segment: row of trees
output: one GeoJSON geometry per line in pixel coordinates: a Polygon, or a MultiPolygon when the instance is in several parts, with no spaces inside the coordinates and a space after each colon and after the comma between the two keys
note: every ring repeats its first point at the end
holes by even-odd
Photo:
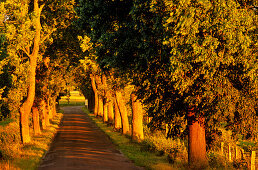
{"type": "Polygon", "coordinates": [[[206,140],[211,138],[211,133],[215,132],[218,138],[220,128],[230,129],[234,132],[232,137],[236,140],[242,139],[257,140],[254,134],[257,130],[257,126],[253,126],[257,117],[257,36],[255,36],[257,21],[256,13],[253,9],[254,1],[228,0],[213,1],[209,0],[187,0],[183,1],[149,0],[144,1],[136,0],[123,0],[101,1],[80,0],[78,10],[79,20],[78,25],[82,29],[81,48],[89,53],[84,62],[87,66],[98,65],[102,71],[101,75],[94,70],[90,73],[95,96],[95,115],[103,115],[104,122],[108,120],[108,105],[118,105],[123,124],[123,133],[127,133],[127,121],[122,104],[121,91],[126,84],[132,85],[137,99],[145,106],[148,116],[152,118],[150,124],[154,129],[162,127],[165,122],[170,126],[169,135],[173,137],[181,137],[188,133],[188,157],[190,165],[197,167],[207,166],[206,145],[206,140]],[[187,118],[187,129],[181,125],[187,118]],[[106,84],[106,79],[110,81],[110,88],[106,84]],[[111,96],[116,99],[112,101],[111,96]]]}
{"type": "Polygon", "coordinates": [[[56,113],[56,100],[61,90],[65,87],[66,81],[65,73],[70,66],[70,61],[68,57],[73,54],[66,54],[61,40],[68,36],[66,33],[70,28],[71,23],[74,21],[75,15],[74,8],[75,2],[69,0],[60,2],[53,0],[44,1],[38,0],[23,0],[19,1],[13,0],[6,0],[0,2],[0,30],[1,28],[0,67],[1,72],[0,75],[1,101],[1,119],[8,117],[14,120],[20,120],[20,129],[21,139],[24,144],[30,142],[30,117],[32,112],[33,127],[35,134],[39,134],[41,130],[40,126],[44,129],[48,128],[49,122],[56,113]]]}

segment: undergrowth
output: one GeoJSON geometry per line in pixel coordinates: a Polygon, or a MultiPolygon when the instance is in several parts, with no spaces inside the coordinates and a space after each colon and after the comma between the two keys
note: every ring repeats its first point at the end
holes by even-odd
{"type": "Polygon", "coordinates": [[[18,169],[25,170],[35,170],[40,163],[42,157],[49,148],[57,129],[62,117],[62,113],[57,113],[55,118],[52,120],[52,124],[49,126],[47,130],[43,130],[40,135],[34,136],[31,132],[31,142],[23,145],[20,141],[19,126],[18,122],[12,122],[5,126],[0,127],[0,165],[0,169],[7,170],[14,170],[18,169]]]}

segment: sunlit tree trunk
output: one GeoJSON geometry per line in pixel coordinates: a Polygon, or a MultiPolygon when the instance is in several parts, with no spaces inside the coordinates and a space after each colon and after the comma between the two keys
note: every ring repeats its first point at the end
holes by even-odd
{"type": "Polygon", "coordinates": [[[121,116],[118,106],[116,99],[115,97],[113,100],[113,102],[115,106],[115,112],[114,119],[115,125],[115,129],[121,129],[122,127],[121,120],[121,116]]]}
{"type": "Polygon", "coordinates": [[[127,110],[123,96],[121,92],[122,91],[116,91],[116,98],[118,106],[121,116],[122,122],[122,126],[123,134],[129,134],[129,126],[128,115],[127,110]]]}
{"type": "Polygon", "coordinates": [[[132,139],[138,141],[142,141],[144,139],[143,128],[143,108],[141,103],[138,99],[137,101],[137,96],[133,93],[131,94],[132,104],[132,112],[133,110],[132,117],[132,139]]]}
{"type": "Polygon", "coordinates": [[[56,113],[56,96],[55,96],[53,97],[52,97],[50,101],[51,101],[51,105],[52,117],[55,117],[56,113]]]}
{"type": "Polygon", "coordinates": [[[92,88],[94,92],[95,102],[94,111],[94,115],[97,116],[98,114],[98,100],[99,102],[98,97],[98,92],[96,86],[96,81],[94,76],[93,75],[89,76],[91,77],[91,80],[92,88]]]}
{"type": "Polygon", "coordinates": [[[39,112],[37,107],[32,107],[33,121],[34,134],[36,135],[41,134],[40,126],[39,117],[39,112]]]}
{"type": "Polygon", "coordinates": [[[103,104],[103,100],[102,96],[99,95],[98,98],[98,114],[96,115],[103,117],[104,108],[103,104]]]}
{"type": "Polygon", "coordinates": [[[103,110],[104,108],[103,113],[103,122],[108,122],[108,107],[107,98],[104,102],[103,110]]]}
{"type": "Polygon", "coordinates": [[[47,102],[47,108],[50,121],[51,119],[52,121],[53,116],[52,111],[50,99],[49,95],[48,97],[47,102]]]}
{"type": "Polygon", "coordinates": [[[191,168],[198,168],[196,169],[204,168],[208,166],[208,163],[206,155],[206,149],[205,130],[204,123],[205,119],[203,117],[199,117],[197,118],[195,114],[196,112],[194,108],[190,108],[188,112],[188,125],[189,129],[188,140],[188,161],[191,168]]]}
{"type": "Polygon", "coordinates": [[[112,123],[113,125],[114,119],[114,104],[112,98],[107,99],[109,100],[108,105],[108,119],[109,123],[112,123]]]}
{"type": "Polygon", "coordinates": [[[24,103],[21,105],[20,110],[20,120],[21,138],[23,143],[27,143],[30,142],[29,127],[29,117],[34,100],[35,96],[35,80],[36,72],[37,60],[39,51],[40,39],[41,26],[40,21],[40,17],[43,6],[39,7],[38,0],[34,0],[34,10],[36,18],[34,22],[35,24],[35,35],[34,40],[32,53],[30,55],[28,49],[27,53],[29,56],[30,61],[29,63],[28,82],[29,85],[28,90],[27,97],[24,103]]]}
{"type": "Polygon", "coordinates": [[[42,118],[41,122],[42,124],[42,128],[43,130],[48,129],[46,128],[50,125],[49,120],[48,112],[46,106],[47,108],[45,100],[42,100],[41,103],[40,107],[42,114],[42,118]]]}
{"type": "Polygon", "coordinates": [[[109,95],[109,90],[107,84],[106,77],[103,73],[102,77],[102,81],[104,92],[104,99],[105,97],[104,102],[104,109],[103,122],[108,122],[108,111],[109,95]]]}

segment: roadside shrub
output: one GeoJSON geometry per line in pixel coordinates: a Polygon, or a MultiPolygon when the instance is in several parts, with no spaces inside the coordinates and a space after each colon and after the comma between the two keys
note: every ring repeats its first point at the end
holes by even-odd
{"type": "Polygon", "coordinates": [[[149,146],[151,150],[155,150],[159,152],[157,153],[162,153],[162,152],[168,155],[168,158],[170,163],[179,162],[187,162],[187,148],[184,143],[184,142],[179,139],[166,138],[166,135],[160,131],[156,131],[155,133],[150,133],[146,132],[144,142],[149,146]]]}
{"type": "Polygon", "coordinates": [[[0,158],[6,160],[12,159],[18,156],[19,154],[20,146],[20,142],[19,125],[17,122],[13,122],[11,123],[10,123],[6,126],[0,126],[0,158]]]}

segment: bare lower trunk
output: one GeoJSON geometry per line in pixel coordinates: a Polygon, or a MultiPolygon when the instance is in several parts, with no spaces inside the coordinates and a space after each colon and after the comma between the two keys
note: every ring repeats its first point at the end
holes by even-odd
{"type": "Polygon", "coordinates": [[[23,108],[20,109],[20,122],[21,138],[23,143],[27,143],[30,142],[29,124],[29,113],[31,112],[27,111],[31,109],[28,109],[28,106],[27,109],[23,108]]]}
{"type": "Polygon", "coordinates": [[[133,112],[132,117],[133,115],[132,122],[132,139],[138,141],[142,141],[144,139],[143,128],[143,110],[141,102],[138,99],[137,101],[137,96],[133,93],[131,94],[132,102],[132,108],[133,112]]]}
{"type": "Polygon", "coordinates": [[[115,129],[121,129],[122,127],[121,120],[121,116],[118,106],[116,99],[114,98],[115,112],[114,119],[115,125],[115,129]]]}
{"type": "Polygon", "coordinates": [[[112,123],[113,125],[114,119],[114,108],[113,110],[114,104],[112,99],[110,99],[108,103],[108,119],[109,123],[112,123]]]}
{"type": "Polygon", "coordinates": [[[49,117],[49,120],[52,120],[53,118],[52,110],[51,106],[50,97],[48,97],[47,106],[48,113],[49,117]]]}
{"type": "Polygon", "coordinates": [[[128,115],[127,110],[124,99],[123,98],[122,93],[120,91],[116,91],[116,98],[118,106],[121,116],[122,122],[122,126],[123,134],[128,134],[129,136],[129,126],[128,115]]]}
{"type": "Polygon", "coordinates": [[[105,100],[103,108],[104,109],[103,112],[103,122],[108,122],[108,105],[107,100],[105,100]]]}
{"type": "Polygon", "coordinates": [[[188,125],[189,129],[188,140],[188,162],[191,168],[194,168],[199,169],[204,168],[208,166],[208,163],[206,155],[206,149],[205,130],[204,123],[205,119],[203,117],[199,117],[197,118],[195,114],[196,113],[194,109],[190,109],[188,113],[188,125]]]}
{"type": "Polygon", "coordinates": [[[98,114],[98,94],[96,86],[96,81],[94,76],[93,75],[89,76],[91,77],[91,80],[92,88],[94,92],[95,102],[94,111],[94,115],[97,116],[98,114]]]}
{"type": "Polygon", "coordinates": [[[51,105],[52,117],[55,117],[56,113],[56,97],[52,97],[54,98],[51,98],[51,105]]]}
{"type": "Polygon", "coordinates": [[[46,103],[44,100],[41,102],[41,106],[39,107],[41,107],[42,117],[41,124],[42,122],[42,129],[45,130],[46,130],[49,125],[50,125],[49,120],[48,112],[46,107],[46,103]]]}
{"type": "Polygon", "coordinates": [[[103,116],[103,110],[104,112],[103,103],[103,99],[99,94],[98,105],[98,116],[104,117],[103,116]]]}
{"type": "Polygon", "coordinates": [[[36,135],[41,134],[40,126],[39,117],[39,112],[37,107],[32,107],[33,118],[33,122],[34,134],[36,135]]]}

